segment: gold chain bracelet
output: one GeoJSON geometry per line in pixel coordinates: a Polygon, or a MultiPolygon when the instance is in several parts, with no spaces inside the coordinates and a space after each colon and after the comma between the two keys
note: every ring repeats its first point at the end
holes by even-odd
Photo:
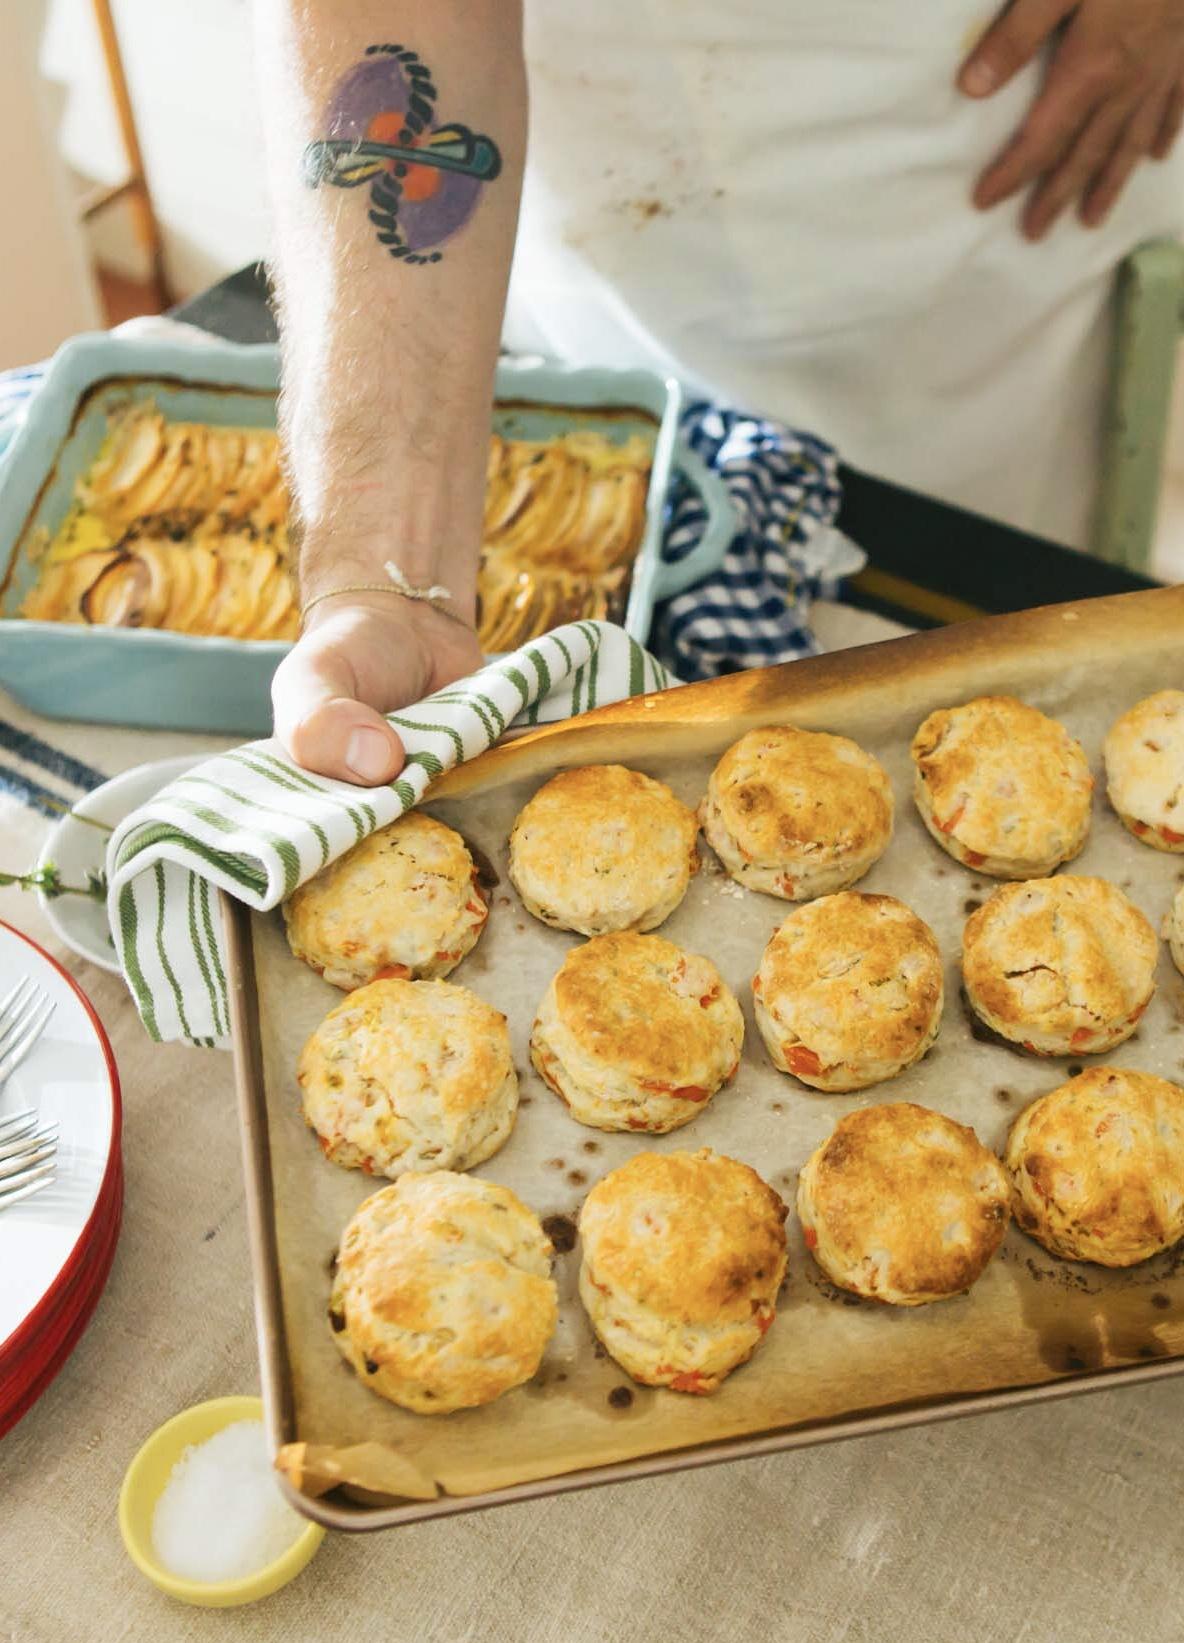
{"type": "MultiPolygon", "coordinates": [[[[392,561],[387,561],[383,567],[389,580],[385,583],[355,583],[332,588],[316,594],[302,605],[299,615],[302,623],[312,609],[323,601],[333,597],[358,593],[393,593],[409,599],[426,603],[441,611],[453,598],[451,591],[442,585],[416,587],[410,583],[400,568],[392,561]]],[[[443,612],[452,616],[450,611],[443,612]]]]}

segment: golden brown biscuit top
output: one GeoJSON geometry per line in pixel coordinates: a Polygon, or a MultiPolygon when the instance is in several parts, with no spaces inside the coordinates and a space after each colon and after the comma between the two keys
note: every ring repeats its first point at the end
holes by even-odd
{"type": "Polygon", "coordinates": [[[457,920],[457,905],[472,889],[476,869],[462,837],[448,826],[415,809],[393,823],[374,832],[297,889],[285,904],[285,915],[303,934],[312,923],[323,937],[330,936],[335,950],[347,957],[373,943],[391,919],[391,903],[413,897],[416,917],[438,924],[441,937],[451,931],[457,920]],[[358,926],[356,935],[349,934],[352,925],[358,926]]]}
{"type": "Polygon", "coordinates": [[[346,1075],[353,1087],[371,1085],[389,1095],[398,1110],[400,1097],[430,1088],[444,1113],[462,1114],[482,1107],[509,1077],[512,1067],[505,1016],[465,988],[442,980],[383,979],[357,988],[329,1013],[308,1040],[301,1054],[298,1078],[302,1085],[334,1088],[346,1075]]]}
{"type": "Polygon", "coordinates": [[[722,1035],[739,1037],[743,1030],[740,1008],[711,961],[656,935],[622,932],[595,937],[570,952],[554,980],[556,1006],[562,1023],[585,1053],[612,1063],[613,1067],[636,1082],[663,1082],[676,1088],[695,1084],[697,1073],[717,1055],[722,1035]]]}
{"type": "Polygon", "coordinates": [[[351,1334],[380,1366],[388,1357],[383,1348],[384,1331],[391,1331],[392,1358],[405,1357],[409,1345],[393,1333],[406,1331],[422,1337],[422,1349],[451,1347],[451,1355],[490,1360],[528,1355],[537,1345],[539,1318],[555,1319],[555,1287],[550,1277],[551,1247],[536,1218],[509,1189],[479,1178],[442,1171],[429,1174],[410,1172],[364,1201],[344,1232],[339,1254],[335,1292],[344,1298],[351,1334]]]}
{"type": "Polygon", "coordinates": [[[843,1062],[857,1048],[861,1060],[894,1061],[910,1055],[930,1025],[943,989],[941,954],[935,936],[926,923],[895,897],[846,890],[798,907],[788,915],[765,949],[753,988],[776,1021],[807,1041],[826,1065],[843,1062]]]}
{"type": "Polygon", "coordinates": [[[568,890],[583,885],[594,898],[597,876],[646,878],[657,862],[666,867],[669,857],[693,870],[698,820],[664,783],[620,765],[588,765],[561,772],[545,783],[522,808],[511,832],[511,846],[516,872],[535,881],[532,892],[554,884],[568,890]]]}
{"type": "Polygon", "coordinates": [[[1145,1004],[1151,993],[1158,946],[1156,934],[1147,919],[1116,886],[1100,878],[1063,874],[1057,877],[1004,884],[967,920],[963,940],[963,975],[977,1005],[1002,1022],[1039,1024],[1051,1031],[1115,1024],[1145,1004]]]}
{"type": "Polygon", "coordinates": [[[745,1321],[752,1316],[754,1298],[772,1299],[779,1284],[786,1246],[786,1206],[771,1187],[749,1166],[702,1148],[699,1152],[639,1153],[600,1180],[586,1198],[580,1214],[580,1230],[590,1276],[660,1314],[694,1324],[745,1321]]]}
{"type": "Polygon", "coordinates": [[[1160,1242],[1165,1231],[1178,1225],[1184,1190],[1184,1088],[1151,1074],[1104,1066],[1092,1067],[1036,1101],[1015,1120],[1005,1156],[1011,1169],[1023,1172],[1037,1197],[1055,1200],[1057,1216],[1079,1230],[1121,1246],[1160,1242]]]}
{"type": "Polygon", "coordinates": [[[839,853],[860,853],[887,839],[893,821],[893,798],[890,780],[878,761],[852,741],[842,736],[804,731],[786,725],[750,730],[722,755],[709,780],[709,797],[718,807],[726,828],[750,861],[775,863],[814,844],[839,853]]]}
{"type": "Polygon", "coordinates": [[[966,848],[987,857],[1042,860],[1055,853],[1058,840],[1070,841],[1080,834],[1088,818],[1093,787],[1087,761],[1081,746],[1060,723],[1014,697],[983,697],[930,714],[915,734],[910,751],[939,830],[951,835],[966,848]]]}
{"type": "Polygon", "coordinates": [[[852,1264],[868,1256],[886,1264],[886,1280],[878,1287],[908,1293],[948,1293],[967,1286],[978,1276],[984,1257],[998,1242],[1008,1214],[1009,1186],[1002,1166],[971,1128],[915,1103],[899,1102],[864,1107],[843,1117],[811,1162],[811,1201],[815,1218],[824,1224],[830,1250],[852,1264]]]}
{"type": "Polygon", "coordinates": [[[1103,751],[1111,797],[1118,811],[1184,837],[1184,692],[1170,688],[1143,699],[1115,721],[1106,738],[1103,751]]]}

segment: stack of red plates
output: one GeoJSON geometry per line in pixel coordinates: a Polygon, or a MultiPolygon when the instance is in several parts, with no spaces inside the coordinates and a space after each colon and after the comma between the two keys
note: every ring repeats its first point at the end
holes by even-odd
{"type": "Polygon", "coordinates": [[[0,921],[0,999],[25,975],[57,1004],[46,1031],[13,1077],[0,1090],[0,1117],[33,1107],[43,1123],[59,1123],[55,1178],[46,1188],[0,1211],[0,1435],[14,1424],[48,1386],[82,1335],[105,1284],[119,1234],[123,1195],[120,1092],[116,1067],[107,1037],[90,1003],[75,982],[36,943],[0,921]]]}

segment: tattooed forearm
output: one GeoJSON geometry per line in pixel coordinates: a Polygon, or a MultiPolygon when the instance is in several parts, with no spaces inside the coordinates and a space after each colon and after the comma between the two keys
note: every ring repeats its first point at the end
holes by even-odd
{"type": "Polygon", "coordinates": [[[301,570],[306,598],[331,585],[382,580],[384,562],[393,559],[413,584],[443,584],[471,614],[483,514],[490,408],[525,147],[527,102],[519,0],[343,0],[255,0],[257,60],[273,217],[271,268],[279,298],[283,359],[283,432],[290,493],[301,527],[301,570]],[[421,266],[403,276],[392,275],[390,257],[421,266]],[[398,45],[367,45],[390,39],[396,11],[398,45]]]}
{"type": "Polygon", "coordinates": [[[496,179],[502,166],[499,151],[493,139],[456,122],[436,123],[437,90],[429,69],[417,53],[397,44],[368,46],[364,59],[339,79],[325,115],[325,136],[309,145],[304,154],[304,178],[310,188],[323,183],[347,189],[369,184],[370,216],[378,240],[392,256],[412,265],[440,262],[440,247],[465,225],[475,210],[484,184],[496,179]]]}

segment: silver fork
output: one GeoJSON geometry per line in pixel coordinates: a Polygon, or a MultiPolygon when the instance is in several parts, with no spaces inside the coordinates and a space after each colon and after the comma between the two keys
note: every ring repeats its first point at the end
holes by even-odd
{"type": "MultiPolygon", "coordinates": [[[[30,1108],[0,1118],[0,1210],[39,1191],[54,1179],[58,1123],[40,1124],[36,1109],[30,1108]]],[[[0,1003],[0,1087],[4,1084],[29,1053],[47,1026],[56,1006],[27,976],[17,983],[0,1003]]]]}
{"type": "Polygon", "coordinates": [[[2,1086],[23,1061],[43,1032],[56,1007],[29,977],[23,977],[0,1003],[0,1086],[2,1086]]]}
{"type": "Polygon", "coordinates": [[[27,1109],[0,1119],[0,1210],[35,1193],[52,1182],[55,1172],[55,1156],[58,1144],[57,1121],[41,1126],[35,1109],[27,1109]]]}

